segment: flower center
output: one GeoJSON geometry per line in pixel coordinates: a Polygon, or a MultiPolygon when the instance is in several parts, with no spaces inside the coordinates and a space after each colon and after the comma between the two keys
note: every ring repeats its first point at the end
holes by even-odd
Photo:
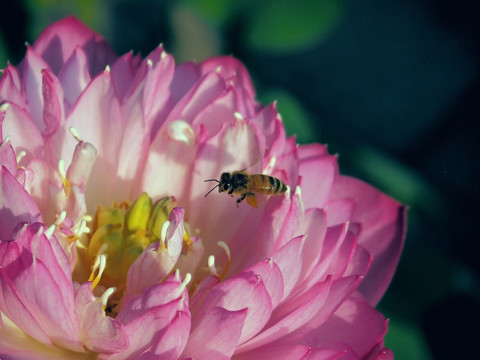
{"type": "MultiPolygon", "coordinates": [[[[165,241],[166,231],[170,222],[168,221],[170,213],[175,205],[175,199],[171,197],[165,197],[154,203],[146,193],[142,193],[132,205],[125,201],[108,208],[98,207],[95,215],[91,233],[85,253],[85,264],[87,269],[92,269],[88,280],[92,282],[92,290],[98,286],[102,291],[109,288],[115,288],[115,291],[108,301],[106,307],[106,313],[120,303],[125,289],[128,270],[141,253],[152,243],[159,242],[159,247],[165,248],[165,241]]],[[[190,238],[185,230],[183,240],[187,246],[190,242],[190,238]]]]}

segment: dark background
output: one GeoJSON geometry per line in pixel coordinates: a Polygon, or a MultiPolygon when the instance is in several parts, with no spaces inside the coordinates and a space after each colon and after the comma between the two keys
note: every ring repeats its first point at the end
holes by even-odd
{"type": "Polygon", "coordinates": [[[161,42],[175,57],[177,62],[202,59],[219,54],[233,54],[245,63],[255,81],[259,99],[264,105],[276,99],[289,134],[296,134],[299,143],[318,142],[327,143],[331,153],[338,153],[342,173],[361,177],[409,206],[409,230],[403,256],[395,278],[379,307],[390,320],[390,328],[385,341],[399,360],[466,358],[477,341],[480,306],[477,221],[480,200],[479,61],[479,6],[477,1],[389,0],[326,0],[274,1],[182,0],[178,1],[128,0],[25,0],[3,3],[0,27],[0,68],[5,67],[7,59],[16,65],[25,55],[25,40],[32,44],[45,25],[72,13],[105,37],[120,54],[133,49],[145,56],[161,42]]]}

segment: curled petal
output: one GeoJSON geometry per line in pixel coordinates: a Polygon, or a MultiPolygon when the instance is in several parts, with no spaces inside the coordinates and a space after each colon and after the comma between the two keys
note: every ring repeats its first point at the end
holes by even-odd
{"type": "Polygon", "coordinates": [[[99,299],[92,294],[91,287],[91,283],[83,283],[77,290],[75,296],[75,305],[76,313],[78,317],[80,325],[80,337],[87,348],[95,352],[108,353],[115,353],[124,350],[128,345],[128,339],[122,325],[116,320],[106,316],[102,304],[99,299]]]}

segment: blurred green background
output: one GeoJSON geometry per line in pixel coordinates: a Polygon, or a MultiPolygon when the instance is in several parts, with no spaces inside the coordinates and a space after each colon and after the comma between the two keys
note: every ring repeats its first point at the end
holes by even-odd
{"type": "Polygon", "coordinates": [[[176,58],[177,62],[202,59],[219,54],[233,54],[244,62],[254,78],[259,98],[264,104],[277,100],[289,134],[296,134],[300,143],[317,142],[327,143],[331,153],[339,153],[341,172],[362,178],[410,206],[408,238],[398,271],[390,288],[378,307],[390,320],[386,342],[399,360],[467,358],[477,339],[474,329],[480,321],[478,241],[477,229],[480,179],[479,82],[479,5],[476,1],[389,0],[306,0],[272,1],[182,0],[178,1],[128,0],[25,0],[3,3],[0,27],[0,68],[5,67],[7,59],[16,65],[25,54],[25,41],[32,43],[46,25],[71,13],[105,37],[120,54],[132,49],[145,55],[161,42],[176,58]]]}

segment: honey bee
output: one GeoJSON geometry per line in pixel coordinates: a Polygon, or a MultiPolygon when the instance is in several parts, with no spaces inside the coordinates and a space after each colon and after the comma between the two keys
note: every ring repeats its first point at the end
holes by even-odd
{"type": "Polygon", "coordinates": [[[236,201],[237,208],[245,198],[248,204],[253,207],[257,207],[258,203],[255,193],[258,193],[270,195],[281,195],[287,190],[287,186],[283,181],[271,176],[260,174],[249,174],[243,171],[235,171],[230,173],[226,172],[221,174],[220,180],[214,179],[205,180],[205,182],[213,181],[219,183],[204,195],[205,197],[218,187],[219,193],[226,192],[231,196],[237,195],[241,196],[236,201]]]}

